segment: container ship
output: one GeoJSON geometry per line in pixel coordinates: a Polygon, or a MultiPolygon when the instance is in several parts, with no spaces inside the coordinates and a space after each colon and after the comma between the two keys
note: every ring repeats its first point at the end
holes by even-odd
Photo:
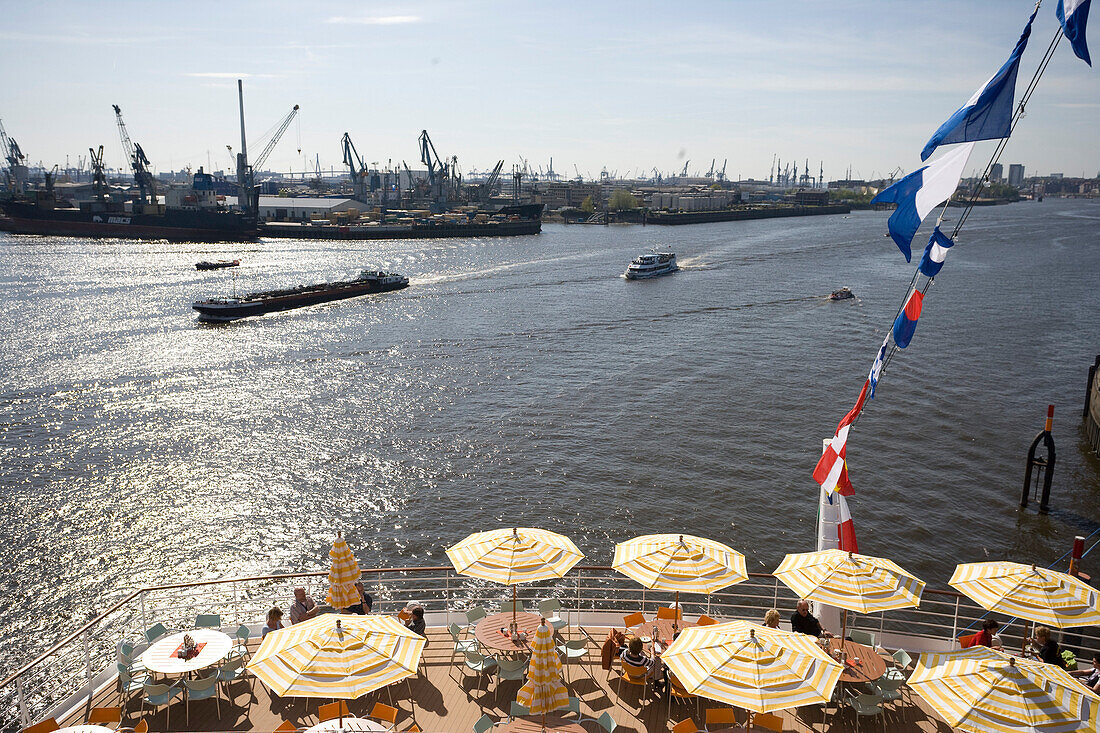
{"type": "Polygon", "coordinates": [[[542,204],[522,204],[503,207],[495,212],[480,212],[473,214],[440,214],[432,216],[404,216],[390,212],[390,220],[348,220],[344,222],[269,222],[261,225],[260,234],[265,237],[304,239],[330,239],[343,240],[444,238],[490,236],[495,237],[533,235],[541,232],[542,204]]]}
{"type": "Polygon", "coordinates": [[[200,322],[228,322],[251,316],[272,312],[283,311],[325,302],[402,289],[409,286],[408,277],[399,274],[364,270],[357,278],[350,280],[253,293],[240,297],[217,298],[193,303],[193,309],[198,312],[200,322]]]}

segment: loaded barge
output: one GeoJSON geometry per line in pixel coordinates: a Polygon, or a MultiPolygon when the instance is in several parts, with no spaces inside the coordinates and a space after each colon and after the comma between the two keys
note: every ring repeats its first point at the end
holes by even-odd
{"type": "Polygon", "coordinates": [[[408,278],[399,274],[364,270],[357,279],[253,293],[239,297],[217,298],[194,302],[192,308],[198,312],[200,322],[228,322],[251,316],[294,309],[310,305],[406,288],[409,284],[408,278]]]}
{"type": "Polygon", "coordinates": [[[475,237],[498,237],[532,235],[541,233],[542,204],[506,206],[490,215],[482,214],[461,219],[444,217],[419,219],[405,222],[386,223],[382,221],[350,221],[338,224],[326,223],[269,222],[262,225],[260,232],[265,237],[305,239],[361,240],[475,237]]]}

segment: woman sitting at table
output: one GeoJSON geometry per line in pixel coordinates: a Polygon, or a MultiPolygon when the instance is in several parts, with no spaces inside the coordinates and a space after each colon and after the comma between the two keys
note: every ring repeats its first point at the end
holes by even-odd
{"type": "Polygon", "coordinates": [[[1065,659],[1062,657],[1058,642],[1053,637],[1049,628],[1042,626],[1035,627],[1035,635],[1032,641],[1035,645],[1039,647],[1039,656],[1042,661],[1059,667],[1065,670],[1066,664],[1065,659]]]}
{"type": "Polygon", "coordinates": [[[644,667],[646,671],[646,676],[652,680],[656,690],[661,691],[664,686],[663,666],[658,658],[647,655],[644,651],[642,639],[638,637],[634,637],[629,640],[627,647],[623,649],[620,655],[621,661],[636,666],[644,667]]]}
{"type": "Polygon", "coordinates": [[[424,610],[420,605],[410,608],[410,618],[405,622],[405,626],[416,633],[426,638],[426,624],[424,618],[424,610]]]}
{"type": "Polygon", "coordinates": [[[772,608],[765,613],[764,618],[764,626],[771,628],[779,628],[780,620],[780,615],[777,609],[772,608]]]}
{"type": "Polygon", "coordinates": [[[283,628],[282,620],[283,613],[279,607],[272,607],[269,611],[267,615],[266,625],[261,629],[261,638],[264,638],[269,632],[283,628]]]}

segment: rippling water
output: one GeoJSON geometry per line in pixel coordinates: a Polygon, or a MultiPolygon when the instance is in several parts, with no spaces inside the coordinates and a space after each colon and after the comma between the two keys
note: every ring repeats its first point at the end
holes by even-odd
{"type": "MultiPolygon", "coordinates": [[[[614,542],[654,531],[688,531],[725,541],[746,553],[751,571],[771,571],[786,552],[812,550],[817,492],[810,475],[823,439],[852,404],[912,273],[884,234],[885,213],[664,228],[547,226],[540,237],[363,243],[274,240],[238,248],[0,236],[0,294],[3,382],[0,404],[0,554],[6,603],[0,606],[0,638],[24,637],[0,651],[1,668],[11,668],[134,585],[323,566],[334,531],[342,528],[363,565],[443,564],[443,548],[474,529],[521,523],[560,530],[574,538],[593,563],[610,564],[614,542]],[[197,324],[189,302],[232,289],[230,273],[194,271],[197,259],[240,256],[239,290],[327,280],[379,265],[411,276],[410,289],[219,326],[197,324]],[[657,245],[678,251],[683,272],[653,281],[627,282],[620,276],[630,258],[657,245]],[[859,299],[832,304],[823,297],[843,284],[859,299]]],[[[976,210],[929,297],[913,345],[894,359],[849,443],[854,517],[862,551],[892,557],[941,588],[957,562],[1005,557],[1049,563],[1100,518],[1100,462],[1085,449],[1080,415],[1087,369],[1100,349],[1100,203],[1049,200],[976,210]],[[1017,510],[1026,448],[1042,424],[1047,402],[1056,403],[1057,464],[1050,517],[1017,510]]]]}

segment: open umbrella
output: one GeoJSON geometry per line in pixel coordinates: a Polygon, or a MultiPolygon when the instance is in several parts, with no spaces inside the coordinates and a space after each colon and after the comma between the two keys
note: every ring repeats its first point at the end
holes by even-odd
{"type": "Polygon", "coordinates": [[[318,697],[352,699],[415,675],[427,640],[389,616],[323,614],[302,623],[268,633],[246,667],[278,696],[318,697]]]}
{"type": "Polygon", "coordinates": [[[1093,588],[1079,579],[1064,573],[1049,569],[1007,561],[993,561],[957,565],[949,584],[987,610],[996,611],[1038,623],[1059,628],[1096,625],[1100,623],[1100,594],[1093,588]]]}
{"type": "Polygon", "coordinates": [[[544,618],[536,632],[532,645],[532,653],[527,675],[528,679],[517,694],[517,702],[529,708],[530,714],[545,714],[565,707],[568,703],[568,692],[561,678],[561,661],[556,652],[551,631],[544,618]]]}
{"type": "Polygon", "coordinates": [[[689,692],[759,713],[828,702],[844,668],[820,648],[811,636],[757,625],[746,621],[732,621],[721,624],[684,629],[662,656],[662,660],[689,692]]]}
{"type": "Polygon", "coordinates": [[[930,705],[952,728],[973,733],[1007,733],[1011,731],[1043,731],[1047,733],[1068,733],[1072,731],[1097,731],[1100,696],[1091,692],[1059,667],[1033,660],[1021,659],[980,645],[965,649],[939,653],[922,653],[907,684],[930,705]]]}
{"type": "Polygon", "coordinates": [[[331,564],[328,579],[330,585],[326,599],[328,604],[337,609],[344,609],[361,602],[361,598],[354,585],[360,578],[360,570],[352,552],[342,537],[342,533],[339,533],[329,553],[331,564]]]}
{"type": "Polygon", "coordinates": [[[676,617],[680,617],[679,595],[680,591],[709,594],[743,581],[748,577],[743,555],[722,543],[692,535],[657,534],[642,536],[617,544],[612,568],[650,589],[676,592],[676,617]]]}
{"type": "Polygon", "coordinates": [[[918,606],[925,583],[903,569],[891,560],[832,549],[806,553],[788,554],[773,575],[802,597],[840,608],[845,610],[842,639],[846,630],[847,611],[870,613],[918,606]]]}
{"type": "Polygon", "coordinates": [[[458,573],[472,577],[513,586],[513,622],[515,617],[516,584],[562,577],[585,556],[568,537],[547,530],[516,527],[474,533],[446,550],[447,555],[458,573]]]}

